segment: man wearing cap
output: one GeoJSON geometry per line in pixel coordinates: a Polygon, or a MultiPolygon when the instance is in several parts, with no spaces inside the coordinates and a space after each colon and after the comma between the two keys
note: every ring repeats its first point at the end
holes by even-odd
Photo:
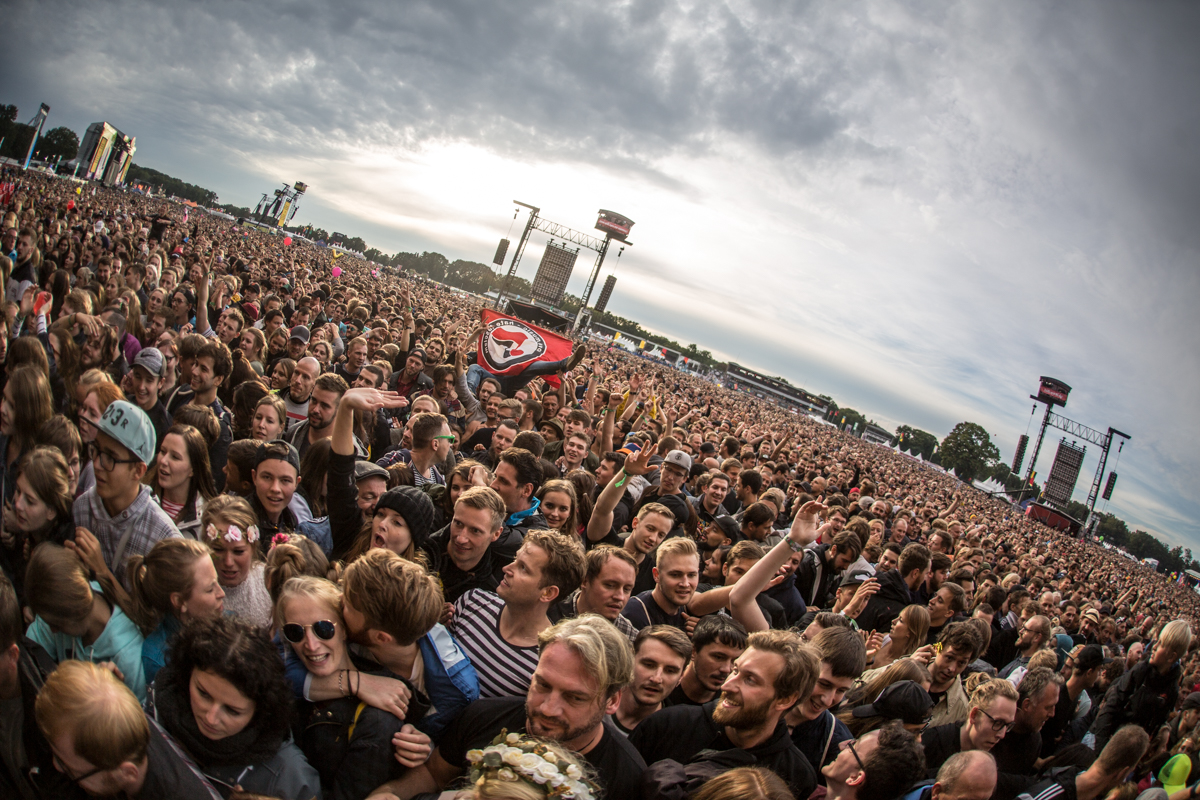
{"type": "Polygon", "coordinates": [[[134,404],[120,400],[110,404],[101,415],[96,440],[90,446],[96,483],[74,502],[73,513],[75,525],[91,532],[99,542],[100,552],[109,570],[124,584],[126,580],[125,562],[133,555],[145,555],[161,539],[181,537],[179,531],[155,500],[151,488],[140,483],[155,456],[155,431],[149,417],[134,404]]]}
{"type": "Polygon", "coordinates": [[[1086,645],[1073,654],[1067,656],[1066,665],[1069,669],[1067,680],[1061,688],[1058,701],[1053,716],[1043,725],[1041,756],[1046,758],[1063,747],[1081,740],[1087,729],[1075,730],[1071,723],[1077,718],[1081,701],[1086,693],[1092,691],[1105,666],[1111,663],[1113,659],[1105,657],[1103,648],[1098,645],[1086,645]]]}
{"type": "Polygon", "coordinates": [[[300,464],[298,452],[288,443],[278,440],[260,445],[255,456],[251,477],[254,489],[247,498],[258,520],[264,549],[269,546],[271,537],[276,533],[297,531],[299,520],[290,506],[298,485],[300,464]]]}
{"type": "Polygon", "coordinates": [[[433,390],[433,382],[423,371],[427,361],[426,352],[421,348],[414,348],[406,357],[404,368],[393,373],[389,382],[390,389],[410,401],[416,391],[433,390]]]}
{"type": "Polygon", "coordinates": [[[1099,644],[1098,636],[1100,625],[1100,615],[1097,609],[1093,608],[1088,608],[1083,614],[1080,620],[1078,632],[1071,636],[1076,645],[1089,644],[1099,644]]]}
{"type": "Polygon", "coordinates": [[[1015,722],[1017,710],[1018,692],[1006,679],[992,679],[972,692],[967,719],[963,722],[952,722],[926,729],[920,736],[926,755],[927,770],[930,775],[936,774],[944,762],[956,753],[968,751],[991,751],[992,747],[1002,740],[1015,722]]]}
{"type": "Polygon", "coordinates": [[[1183,738],[1191,734],[1190,733],[1200,721],[1200,692],[1192,692],[1184,699],[1179,716],[1169,724],[1170,734],[1169,749],[1174,749],[1175,745],[1183,738]]]}
{"type": "Polygon", "coordinates": [[[132,397],[136,405],[144,411],[150,419],[155,431],[155,453],[172,422],[172,417],[167,412],[165,406],[158,395],[163,383],[165,365],[161,351],[153,347],[142,348],[135,358],[130,372],[125,379],[127,396],[132,397]]]}
{"type": "Polygon", "coordinates": [[[854,718],[883,717],[889,720],[897,720],[906,727],[921,729],[926,725],[933,700],[921,685],[911,680],[902,680],[887,686],[872,703],[855,707],[851,713],[854,718]]]}
{"type": "MultiPolygon", "coordinates": [[[[643,491],[634,508],[635,514],[644,505],[651,502],[662,503],[665,498],[672,496],[678,496],[687,515],[692,513],[690,504],[687,503],[683,487],[689,477],[692,464],[691,458],[681,450],[670,450],[664,458],[658,471],[658,485],[649,487],[643,491]]],[[[677,516],[676,525],[685,526],[690,518],[677,516]]],[[[650,463],[645,465],[645,470],[649,472],[655,459],[651,450],[650,463]]]]}
{"type": "Polygon", "coordinates": [[[307,326],[297,325],[291,328],[287,345],[287,353],[288,357],[298,362],[303,358],[310,340],[310,332],[307,326]]]}

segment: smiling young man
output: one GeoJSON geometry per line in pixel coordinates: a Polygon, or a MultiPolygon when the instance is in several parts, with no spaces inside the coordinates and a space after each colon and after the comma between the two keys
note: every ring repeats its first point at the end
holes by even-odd
{"type": "Polygon", "coordinates": [[[829,710],[841,702],[846,692],[862,674],[865,664],[866,652],[861,637],[857,632],[845,627],[831,627],[823,630],[813,638],[809,645],[816,654],[819,664],[819,672],[808,696],[801,699],[785,716],[790,727],[792,741],[817,770],[837,757],[840,742],[852,738],[849,729],[829,710]]]}
{"type": "Polygon", "coordinates": [[[156,433],[155,452],[171,424],[171,418],[159,397],[159,392],[162,387],[165,367],[162,353],[155,347],[147,347],[139,351],[126,378],[128,385],[127,395],[131,396],[135,404],[145,412],[151,421],[156,433]]]}
{"type": "Polygon", "coordinates": [[[619,707],[623,691],[634,677],[632,651],[627,639],[603,619],[591,614],[575,619],[563,620],[538,636],[539,659],[532,679],[520,696],[482,699],[471,704],[446,732],[428,761],[398,780],[379,788],[375,794],[390,792],[403,800],[443,789],[467,771],[467,752],[485,747],[503,730],[551,739],[582,755],[595,771],[603,798],[638,798],[645,762],[626,739],[605,724],[605,718],[619,707]]]}
{"type": "Polygon", "coordinates": [[[291,445],[281,441],[261,444],[255,456],[251,477],[254,489],[248,499],[258,519],[261,535],[259,540],[265,550],[275,533],[295,531],[298,523],[295,515],[289,507],[298,485],[299,467],[299,455],[291,445]]]}
{"type": "Polygon", "coordinates": [[[134,555],[146,555],[159,540],[180,537],[179,531],[156,501],[150,488],[141,482],[154,456],[155,432],[149,419],[141,409],[127,401],[119,400],[110,404],[103,412],[97,425],[98,432],[95,442],[91,445],[96,484],[74,501],[73,513],[75,525],[87,529],[98,539],[105,563],[116,578],[126,584],[126,562],[134,555]]]}
{"type": "Polygon", "coordinates": [[[816,771],[790,740],[783,716],[799,699],[810,694],[819,671],[817,658],[792,631],[759,631],[750,636],[746,650],[738,657],[733,671],[722,685],[720,698],[703,706],[681,705],[663,709],[643,721],[630,736],[630,741],[650,764],[670,758],[682,764],[692,762],[702,750],[742,749],[755,758],[758,765],[772,770],[786,782],[795,797],[808,798],[817,786],[816,771]]]}
{"type": "MultiPolygon", "coordinates": [[[[308,405],[308,415],[304,421],[288,429],[282,437],[296,448],[302,459],[310,446],[333,435],[333,423],[337,413],[340,401],[349,388],[345,380],[338,376],[330,373],[324,373],[317,378],[312,389],[308,405]]],[[[367,458],[367,448],[356,436],[354,440],[355,453],[358,458],[367,458]]]]}
{"type": "Polygon", "coordinates": [[[677,536],[661,544],[657,549],[654,573],[655,589],[638,594],[631,598],[622,614],[639,630],[650,625],[666,624],[686,631],[685,608],[694,595],[699,581],[700,562],[698,549],[692,540],[677,536]]]}
{"type": "Polygon", "coordinates": [[[479,679],[481,697],[517,696],[527,687],[538,661],[537,644],[539,634],[552,625],[547,612],[555,602],[578,588],[584,574],[584,555],[577,544],[550,531],[538,530],[528,533],[513,562],[503,568],[503,578],[494,593],[478,589],[469,590],[455,601],[450,629],[475,666],[479,679]]]}
{"type": "Polygon", "coordinates": [[[675,690],[692,655],[692,643],[684,633],[669,626],[651,626],[639,632],[634,643],[634,675],[632,683],[622,695],[621,705],[609,718],[617,731],[627,736],[645,719],[662,708],[664,700],[675,690]]]}

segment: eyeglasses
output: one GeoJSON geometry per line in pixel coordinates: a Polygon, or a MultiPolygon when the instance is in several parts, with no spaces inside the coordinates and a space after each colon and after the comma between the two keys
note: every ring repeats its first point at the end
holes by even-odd
{"type": "Polygon", "coordinates": [[[285,639],[294,644],[299,644],[305,640],[305,631],[310,628],[319,639],[326,641],[331,640],[335,634],[337,623],[329,620],[320,620],[309,625],[301,625],[297,623],[287,623],[282,628],[282,633],[285,639]]]}
{"type": "Polygon", "coordinates": [[[847,749],[851,752],[859,767],[865,774],[866,768],[864,763],[855,750],[853,740],[848,738],[844,743],[847,749]]]}
{"type": "Polygon", "coordinates": [[[56,754],[52,754],[52,763],[58,771],[68,777],[68,779],[75,783],[79,783],[101,772],[107,771],[105,767],[96,767],[89,771],[80,775],[76,775],[60,760],[56,754]]]}
{"type": "Polygon", "coordinates": [[[432,437],[435,440],[443,439],[453,443],[455,442],[457,437],[454,435],[439,435],[432,437]]]}
{"type": "Polygon", "coordinates": [[[998,733],[1002,731],[1007,731],[1011,729],[1015,723],[1015,720],[1011,722],[1007,722],[1003,720],[998,720],[991,715],[985,710],[979,707],[979,711],[987,717],[991,722],[991,728],[994,733],[998,733]]]}
{"type": "Polygon", "coordinates": [[[127,464],[142,463],[140,458],[120,459],[116,458],[106,451],[100,450],[94,442],[89,445],[89,453],[97,468],[105,472],[109,472],[113,470],[117,464],[127,464]]]}

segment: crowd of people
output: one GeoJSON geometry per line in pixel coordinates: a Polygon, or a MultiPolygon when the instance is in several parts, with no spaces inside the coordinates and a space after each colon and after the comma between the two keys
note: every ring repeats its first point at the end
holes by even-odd
{"type": "Polygon", "coordinates": [[[5,293],[0,455],[4,507],[0,541],[0,794],[21,799],[85,796],[337,798],[606,798],[953,800],[1192,798],[1200,771],[1200,643],[1192,641],[1200,597],[1093,542],[1064,536],[925,463],[703,378],[593,340],[578,340],[569,358],[495,376],[477,359],[484,299],[311,244],[261,232],[171,201],[19,171],[2,175],[0,261],[5,293]]]}

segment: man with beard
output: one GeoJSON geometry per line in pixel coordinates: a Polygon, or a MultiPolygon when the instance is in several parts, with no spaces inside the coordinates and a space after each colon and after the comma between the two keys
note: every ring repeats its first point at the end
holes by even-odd
{"type": "Polygon", "coordinates": [[[669,626],[651,626],[639,632],[634,643],[634,676],[630,686],[622,695],[621,704],[610,718],[618,732],[628,736],[645,719],[663,707],[663,702],[675,689],[692,654],[692,643],[684,633],[669,626]]]}
{"type": "MultiPolygon", "coordinates": [[[[349,388],[344,379],[331,373],[325,373],[318,377],[312,390],[308,406],[308,415],[306,420],[286,431],[282,438],[294,446],[302,458],[310,446],[323,439],[331,437],[333,433],[333,424],[341,398],[349,388]]],[[[364,459],[368,456],[367,447],[355,436],[354,445],[357,458],[364,459]]]]}
{"type": "Polygon", "coordinates": [[[1051,627],[1050,620],[1042,615],[1034,615],[1023,623],[1016,644],[1018,655],[998,672],[998,677],[1007,678],[1015,669],[1028,665],[1029,661],[1035,653],[1048,646],[1051,639],[1051,627]]]}
{"type": "Polygon", "coordinates": [[[815,770],[791,741],[783,716],[799,699],[810,694],[819,672],[817,656],[791,631],[768,630],[756,632],[749,637],[748,647],[737,660],[733,671],[723,684],[719,699],[701,706],[683,705],[667,708],[652,715],[640,724],[629,738],[648,764],[669,758],[681,764],[692,762],[701,751],[742,749],[759,764],[773,771],[786,782],[795,797],[809,798],[817,784],[815,770]]]}
{"type": "Polygon", "coordinates": [[[628,640],[603,618],[588,615],[562,621],[539,634],[539,660],[526,696],[482,699],[472,703],[446,731],[427,763],[410,770],[405,776],[378,789],[375,794],[390,792],[403,800],[445,788],[468,769],[467,751],[487,747],[501,730],[551,739],[582,755],[596,772],[598,784],[605,798],[638,798],[645,763],[634,747],[603,721],[619,708],[623,691],[633,678],[633,656],[628,640]]]}
{"type": "Polygon", "coordinates": [[[320,363],[313,357],[303,357],[297,364],[293,373],[287,392],[283,394],[283,398],[287,412],[287,425],[289,429],[305,421],[308,417],[309,406],[314,386],[320,370],[320,363]]]}

